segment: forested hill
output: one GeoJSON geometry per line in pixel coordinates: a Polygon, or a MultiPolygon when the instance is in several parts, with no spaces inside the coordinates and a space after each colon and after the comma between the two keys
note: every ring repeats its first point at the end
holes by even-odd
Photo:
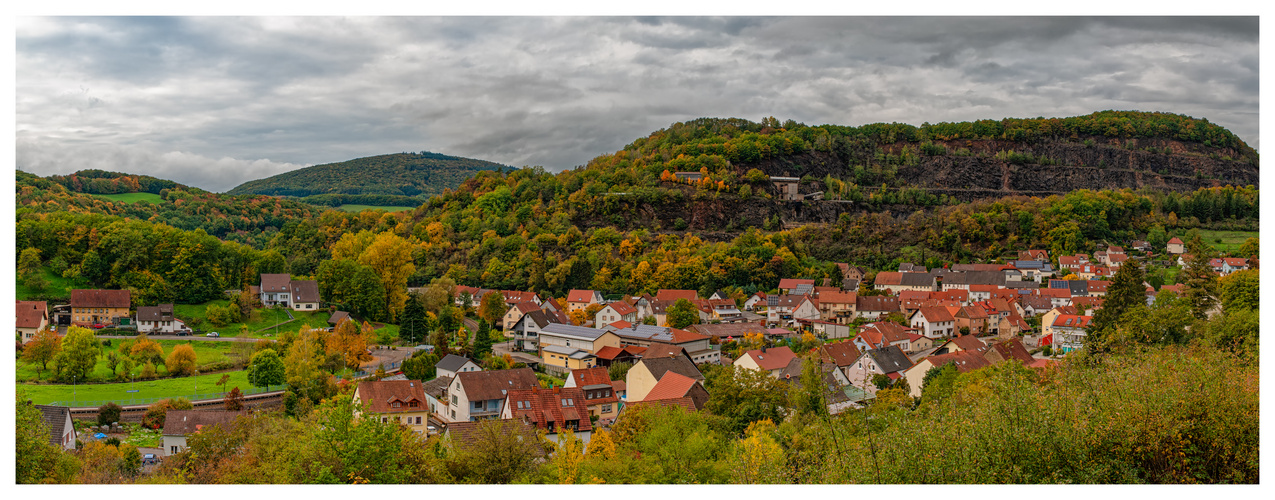
{"type": "Polygon", "coordinates": [[[510,167],[487,161],[423,152],[390,154],[360,158],[342,162],[312,166],[245,183],[230,190],[227,194],[259,194],[301,197],[317,195],[377,195],[427,198],[449,188],[454,188],[477,172],[510,169],[510,167]]]}

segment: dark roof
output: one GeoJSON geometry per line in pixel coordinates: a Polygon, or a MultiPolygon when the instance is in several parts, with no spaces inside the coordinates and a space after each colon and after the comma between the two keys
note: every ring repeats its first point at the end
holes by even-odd
{"type": "Polygon", "coordinates": [[[70,411],[68,407],[61,406],[33,405],[42,413],[42,420],[49,429],[50,434],[49,439],[50,443],[59,447],[63,447],[62,436],[66,430],[66,423],[69,417],[70,411]]]}
{"type": "Polygon", "coordinates": [[[663,358],[643,358],[637,363],[644,365],[651,374],[658,380],[662,378],[664,374],[670,371],[701,381],[705,379],[703,375],[691,360],[685,357],[667,357],[663,358]]]}
{"type": "Polygon", "coordinates": [[[708,336],[720,338],[732,337],[741,338],[747,333],[765,333],[765,328],[755,323],[722,323],[718,324],[699,324],[688,327],[688,329],[708,336]]]}
{"type": "Polygon", "coordinates": [[[447,370],[445,371],[455,372],[461,368],[466,363],[472,361],[465,357],[452,354],[448,354],[436,364],[436,369],[447,370]]]}
{"type": "Polygon", "coordinates": [[[845,367],[851,365],[859,358],[861,354],[853,342],[849,340],[839,342],[826,344],[820,347],[820,351],[821,359],[825,362],[834,364],[839,367],[845,367]]]}
{"type": "Polygon", "coordinates": [[[443,376],[427,381],[422,384],[422,389],[425,394],[432,396],[436,399],[442,401],[446,400],[447,390],[451,383],[452,377],[443,376]]]}
{"type": "Polygon", "coordinates": [[[1035,360],[1018,339],[1014,338],[999,342],[991,345],[988,353],[993,350],[1000,354],[1003,359],[1016,359],[1025,364],[1031,364],[1035,360]]]}
{"type": "Polygon", "coordinates": [[[92,289],[79,290],[77,289],[71,291],[70,305],[75,308],[89,307],[106,308],[127,308],[131,306],[129,290],[114,290],[92,289]]]}
{"type": "Polygon", "coordinates": [[[283,292],[289,291],[289,284],[291,280],[290,275],[286,274],[261,274],[260,279],[260,289],[262,293],[283,292]]]}
{"type": "Polygon", "coordinates": [[[172,320],[173,318],[173,304],[163,304],[158,306],[144,307],[138,307],[136,317],[137,321],[146,321],[150,322],[172,320]]]}
{"type": "Polygon", "coordinates": [[[357,391],[362,402],[366,403],[369,411],[375,413],[386,413],[427,410],[427,405],[422,383],[417,380],[382,380],[380,381],[363,381],[359,383],[357,391]],[[410,407],[409,403],[414,400],[419,405],[415,408],[410,407]],[[399,409],[393,408],[394,401],[402,403],[399,409]]]}
{"type": "Polygon", "coordinates": [[[964,350],[969,350],[975,352],[982,352],[988,345],[973,335],[960,335],[953,338],[949,341],[964,350]]]}
{"type": "Polygon", "coordinates": [[[327,322],[332,325],[337,325],[341,323],[341,321],[351,319],[349,313],[345,311],[335,311],[331,316],[327,322]]]}
{"type": "Polygon", "coordinates": [[[1004,272],[1000,271],[969,271],[967,272],[955,272],[945,275],[943,281],[945,286],[956,284],[972,285],[976,284],[989,285],[1004,286],[1006,282],[1004,272]]]}
{"type": "Polygon", "coordinates": [[[566,324],[552,323],[543,327],[540,331],[540,335],[550,335],[584,339],[592,341],[596,340],[607,332],[607,330],[572,325],[566,324]]]}
{"type": "Polygon", "coordinates": [[[910,368],[913,364],[899,346],[893,346],[867,351],[866,355],[871,356],[881,368],[884,373],[890,373],[902,371],[910,368]]]}
{"type": "Polygon", "coordinates": [[[320,302],[320,297],[316,280],[298,280],[291,282],[292,296],[292,303],[320,302]]]}
{"type": "Polygon", "coordinates": [[[525,329],[525,322],[532,322],[539,328],[543,328],[552,322],[549,313],[542,309],[538,309],[527,313],[520,318],[519,322],[524,324],[525,329]]]}
{"type": "Polygon", "coordinates": [[[198,432],[205,427],[233,422],[237,417],[248,414],[244,411],[231,412],[227,411],[170,410],[167,410],[162,434],[168,436],[185,436],[198,432]]]}
{"type": "Polygon", "coordinates": [[[858,296],[856,300],[856,310],[861,312],[866,311],[879,311],[892,312],[900,310],[899,301],[897,297],[889,296],[858,296]]]}
{"type": "Polygon", "coordinates": [[[47,303],[43,301],[16,301],[16,328],[39,328],[41,320],[47,320],[47,303]]]}
{"type": "Polygon", "coordinates": [[[529,368],[519,368],[515,369],[469,372],[460,372],[456,376],[467,397],[471,401],[504,399],[509,390],[519,390],[537,388],[539,384],[533,371],[529,368]]]}

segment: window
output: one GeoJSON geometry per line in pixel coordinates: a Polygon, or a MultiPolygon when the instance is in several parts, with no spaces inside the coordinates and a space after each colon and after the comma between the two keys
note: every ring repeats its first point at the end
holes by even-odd
{"type": "Polygon", "coordinates": [[[388,420],[387,417],[382,417],[381,420],[382,423],[387,423],[388,420]]]}
{"type": "Polygon", "coordinates": [[[178,447],[174,445],[170,447],[170,453],[173,454],[179,453],[178,452],[178,447]]]}
{"type": "Polygon", "coordinates": [[[401,403],[399,402],[394,402],[392,405],[392,407],[396,409],[401,407],[401,403]]]}
{"type": "Polygon", "coordinates": [[[418,408],[419,406],[419,402],[417,401],[412,401],[409,403],[409,407],[412,408],[418,408]]]}
{"type": "Polygon", "coordinates": [[[458,398],[456,395],[452,395],[451,398],[451,404],[453,405],[457,405],[458,403],[458,398]]]}
{"type": "Polygon", "coordinates": [[[601,406],[601,412],[604,413],[609,413],[611,410],[611,404],[606,404],[601,406]]]}
{"type": "Polygon", "coordinates": [[[473,404],[473,409],[476,410],[482,410],[483,408],[483,401],[474,401],[473,404]]]}
{"type": "Polygon", "coordinates": [[[415,424],[420,425],[422,422],[422,417],[418,416],[415,419],[415,424]]]}

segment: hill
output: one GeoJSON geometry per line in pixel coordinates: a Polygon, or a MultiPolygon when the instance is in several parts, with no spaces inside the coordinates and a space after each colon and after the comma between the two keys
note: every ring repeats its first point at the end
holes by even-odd
{"type": "MultiPolygon", "coordinates": [[[[391,154],[360,158],[342,162],[312,166],[241,184],[226,193],[231,195],[248,194],[261,194],[279,196],[305,197],[317,195],[374,195],[396,197],[416,197],[423,198],[442,193],[444,189],[453,188],[477,172],[507,169],[511,167],[487,161],[422,152],[391,154]]],[[[350,201],[346,199],[343,203],[385,204],[386,200],[378,201],[360,200],[350,201]]],[[[410,200],[393,200],[390,204],[404,203],[410,200]]],[[[318,203],[331,204],[322,198],[318,203]]]]}

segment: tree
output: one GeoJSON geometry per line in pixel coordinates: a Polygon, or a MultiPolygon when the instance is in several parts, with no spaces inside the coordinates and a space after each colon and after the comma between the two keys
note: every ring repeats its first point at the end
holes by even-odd
{"type": "Polygon", "coordinates": [[[799,379],[799,386],[793,388],[790,392],[792,400],[791,406],[796,414],[807,414],[822,416],[828,413],[825,394],[826,388],[824,382],[819,360],[814,357],[808,357],[802,360],[802,372],[799,379]]]}
{"type": "Polygon", "coordinates": [[[243,402],[244,398],[239,388],[236,385],[224,399],[224,407],[226,411],[239,411],[243,409],[244,404],[243,402]]]}
{"type": "Polygon", "coordinates": [[[158,343],[150,339],[146,334],[142,333],[135,340],[132,346],[128,351],[128,355],[139,362],[163,363],[165,358],[163,351],[163,347],[158,343]]]}
{"type": "Polygon", "coordinates": [[[403,312],[400,316],[399,329],[399,337],[409,342],[415,343],[426,339],[428,334],[426,322],[426,311],[418,294],[410,294],[404,308],[403,312]]]}
{"type": "Polygon", "coordinates": [[[408,379],[415,380],[429,380],[435,378],[436,374],[436,365],[439,360],[438,355],[422,350],[418,350],[410,357],[402,362],[401,368],[404,374],[408,379]]]}
{"type": "Polygon", "coordinates": [[[108,425],[112,423],[119,422],[122,411],[122,407],[114,402],[108,402],[99,407],[97,421],[99,425],[108,425]]]}
{"type": "Polygon", "coordinates": [[[498,325],[507,310],[502,294],[493,292],[484,295],[480,302],[478,314],[480,318],[493,325],[498,325]]]}
{"type": "Polygon", "coordinates": [[[626,380],[627,371],[633,366],[633,363],[621,362],[613,363],[608,367],[608,373],[611,380],[620,381],[626,380]]]}
{"type": "Polygon", "coordinates": [[[675,328],[684,328],[690,325],[699,323],[699,311],[691,302],[686,299],[677,299],[666,311],[666,321],[669,326],[675,328]]]}
{"type": "Polygon", "coordinates": [[[39,376],[43,371],[48,369],[47,364],[58,356],[62,347],[62,340],[57,334],[56,330],[46,328],[37,332],[31,341],[24,346],[22,353],[23,360],[28,363],[41,365],[39,376]]]}
{"type": "Polygon", "coordinates": [[[487,322],[480,322],[479,329],[475,336],[473,346],[475,359],[482,359],[488,356],[492,353],[493,341],[491,337],[491,330],[487,322]]]}
{"type": "Polygon", "coordinates": [[[1237,251],[1239,257],[1251,259],[1256,258],[1260,255],[1259,246],[1259,239],[1255,237],[1247,238],[1237,251]]]}
{"type": "Polygon", "coordinates": [[[63,379],[77,379],[84,382],[95,365],[101,349],[100,344],[89,329],[76,326],[71,326],[62,341],[62,350],[56,355],[55,360],[58,371],[63,379]]]}
{"type": "Polygon", "coordinates": [[[1159,225],[1155,225],[1148,230],[1147,243],[1154,249],[1158,251],[1164,249],[1169,239],[1164,228],[1159,225]]]}
{"type": "Polygon", "coordinates": [[[59,447],[50,443],[49,430],[43,419],[41,411],[32,405],[23,391],[19,390],[16,394],[15,442],[17,456],[22,458],[15,461],[16,469],[16,484],[71,483],[81,465],[74,455],[63,452],[59,447]]]}
{"type": "Polygon", "coordinates": [[[283,384],[287,376],[287,371],[284,362],[274,349],[265,349],[255,353],[251,356],[247,372],[247,380],[256,387],[265,387],[268,392],[270,386],[283,384]]]}
{"type": "Polygon", "coordinates": [[[1135,261],[1129,260],[1118,269],[1109,286],[1101,308],[1094,315],[1093,323],[1088,331],[1086,345],[1094,352],[1103,352],[1109,348],[1109,334],[1119,327],[1125,314],[1134,308],[1145,308],[1146,300],[1146,291],[1142,269],[1135,261]]]}
{"type": "Polygon", "coordinates": [[[746,429],[744,438],[735,442],[732,457],[736,465],[732,469],[732,484],[770,484],[785,483],[789,481],[786,472],[788,468],[784,450],[771,435],[775,430],[775,425],[770,419],[755,422],[746,429]]]}
{"type": "Polygon", "coordinates": [[[1246,308],[1258,310],[1260,300],[1260,282],[1258,270],[1252,269],[1234,272],[1220,279],[1218,285],[1220,300],[1224,309],[1228,311],[1236,309],[1246,308]]]}
{"type": "Polygon", "coordinates": [[[959,374],[955,362],[949,362],[940,367],[933,367],[923,376],[921,405],[934,404],[952,394],[956,379],[959,374]]]}
{"type": "Polygon", "coordinates": [[[1187,244],[1187,250],[1191,253],[1191,257],[1187,259],[1187,266],[1184,270],[1186,290],[1186,299],[1190,302],[1193,315],[1199,319],[1204,319],[1217,302],[1217,278],[1209,262],[1216,256],[1215,250],[1210,246],[1204,243],[1197,233],[1187,244]]]}
{"type": "Polygon", "coordinates": [[[18,276],[29,286],[39,289],[43,289],[43,286],[38,287],[31,286],[37,279],[44,280],[40,272],[41,263],[40,256],[41,250],[29,247],[21,251],[18,260],[18,276]]]}
{"type": "Polygon", "coordinates": [[[188,344],[182,344],[173,348],[166,360],[165,365],[170,375],[188,375],[192,374],[196,367],[197,357],[192,345],[188,344]]]}
{"type": "Polygon", "coordinates": [[[191,410],[193,406],[190,401],[184,398],[176,398],[174,399],[163,399],[154,403],[149,406],[143,417],[142,426],[153,429],[159,429],[163,427],[166,416],[168,410],[191,410]]]}
{"type": "Polygon", "coordinates": [[[545,455],[545,444],[540,436],[532,428],[517,420],[481,420],[472,432],[472,438],[462,442],[453,442],[456,455],[453,461],[459,470],[458,477],[465,477],[482,484],[507,484],[534,471],[537,460],[545,455]]]}
{"type": "Polygon", "coordinates": [[[330,376],[320,370],[319,366],[322,361],[319,354],[322,350],[317,337],[317,332],[308,328],[303,328],[300,334],[290,347],[285,360],[285,367],[286,381],[291,391],[310,402],[318,402],[328,395],[328,387],[325,382],[330,376]]]}
{"type": "Polygon", "coordinates": [[[715,415],[720,415],[730,420],[732,430],[736,433],[742,433],[747,426],[753,422],[765,419],[782,420],[788,401],[780,381],[770,376],[769,372],[729,366],[725,366],[708,375],[706,388],[711,395],[704,408],[715,415]]]}

